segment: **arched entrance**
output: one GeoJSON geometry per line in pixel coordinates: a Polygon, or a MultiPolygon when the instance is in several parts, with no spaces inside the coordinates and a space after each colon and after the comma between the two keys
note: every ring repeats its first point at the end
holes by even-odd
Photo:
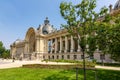
{"type": "Polygon", "coordinates": [[[31,53],[35,52],[35,33],[31,33],[31,34],[29,38],[29,52],[31,53]]]}
{"type": "Polygon", "coordinates": [[[33,57],[31,56],[34,56],[36,51],[36,43],[35,34],[36,36],[34,28],[30,27],[32,28],[29,28],[26,34],[25,40],[26,42],[25,46],[26,58],[30,59],[30,61],[33,57]]]}

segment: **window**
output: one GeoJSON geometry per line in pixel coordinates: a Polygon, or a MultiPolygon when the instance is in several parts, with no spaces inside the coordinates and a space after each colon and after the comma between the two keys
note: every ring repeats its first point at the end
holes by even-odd
{"type": "Polygon", "coordinates": [[[57,54],[57,59],[59,59],[59,56],[57,54]]]}
{"type": "Polygon", "coordinates": [[[77,55],[72,56],[74,57],[74,60],[77,59],[77,55]]]}
{"type": "Polygon", "coordinates": [[[71,46],[71,40],[68,40],[68,52],[70,52],[71,46]]]}
{"type": "Polygon", "coordinates": [[[62,55],[62,59],[64,59],[64,55],[62,55]]]}
{"type": "Polygon", "coordinates": [[[52,56],[52,59],[54,59],[54,56],[52,56]]]}
{"type": "Polygon", "coordinates": [[[67,59],[70,59],[70,55],[67,55],[67,59]]]}
{"type": "Polygon", "coordinates": [[[75,51],[76,53],[78,49],[78,44],[79,46],[78,41],[77,39],[74,39],[74,41],[75,47],[74,45],[75,49],[74,47],[75,51]]]}
{"type": "Polygon", "coordinates": [[[62,51],[63,50],[65,49],[65,41],[63,41],[62,51]]]}
{"type": "Polygon", "coordinates": [[[81,59],[83,59],[83,55],[81,55],[81,59]]]}
{"type": "Polygon", "coordinates": [[[52,52],[51,51],[51,43],[52,43],[50,39],[48,42],[48,53],[52,52]]]}
{"type": "Polygon", "coordinates": [[[50,59],[50,56],[48,56],[48,59],[50,59]]]}
{"type": "Polygon", "coordinates": [[[60,50],[60,42],[58,42],[58,53],[60,50]]]}
{"type": "Polygon", "coordinates": [[[43,59],[45,59],[45,56],[43,56],[43,59]]]}
{"type": "Polygon", "coordinates": [[[70,55],[67,55],[67,59],[70,59],[70,55]]]}

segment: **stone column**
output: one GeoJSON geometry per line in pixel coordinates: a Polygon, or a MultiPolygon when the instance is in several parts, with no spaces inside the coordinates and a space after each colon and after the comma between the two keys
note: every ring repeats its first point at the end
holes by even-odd
{"type": "Polygon", "coordinates": [[[48,50],[48,53],[51,53],[51,45],[50,41],[52,40],[48,39],[47,43],[48,47],[47,46],[48,50]]]}
{"type": "Polygon", "coordinates": [[[28,46],[29,46],[27,41],[25,41],[24,53],[27,54],[28,52],[28,46]]]}
{"type": "Polygon", "coordinates": [[[58,50],[58,46],[57,48],[58,44],[57,38],[55,38],[55,52],[56,54],[58,50]]]}
{"type": "Polygon", "coordinates": [[[65,37],[65,53],[67,53],[68,49],[68,40],[66,35],[65,37]]]}
{"type": "Polygon", "coordinates": [[[74,43],[73,36],[71,36],[71,51],[69,52],[74,52],[74,43]]]}
{"type": "Polygon", "coordinates": [[[27,42],[27,53],[29,53],[29,42],[27,42]]]}
{"type": "Polygon", "coordinates": [[[47,51],[49,54],[49,40],[47,40],[47,51]]]}
{"type": "Polygon", "coordinates": [[[46,38],[45,42],[44,46],[45,44],[44,48],[44,52],[47,53],[48,51],[48,40],[46,38]]]}
{"type": "Polygon", "coordinates": [[[60,37],[60,54],[62,51],[62,37],[60,37]]]}
{"type": "Polygon", "coordinates": [[[78,47],[77,52],[80,52],[81,50],[81,48],[79,44],[79,39],[78,41],[78,47]]]}
{"type": "Polygon", "coordinates": [[[39,38],[36,38],[36,50],[37,54],[39,51],[39,47],[40,41],[39,43],[39,38]]]}

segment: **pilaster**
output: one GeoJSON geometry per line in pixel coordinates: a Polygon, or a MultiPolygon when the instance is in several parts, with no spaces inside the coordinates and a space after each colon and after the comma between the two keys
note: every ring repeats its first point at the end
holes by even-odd
{"type": "Polygon", "coordinates": [[[60,37],[60,54],[62,51],[62,37],[60,37]]]}
{"type": "Polygon", "coordinates": [[[79,44],[79,39],[78,41],[78,47],[77,52],[80,52],[81,50],[81,48],[79,44]]]}
{"type": "Polygon", "coordinates": [[[55,38],[55,52],[56,54],[58,50],[58,46],[57,48],[58,44],[57,38],[55,38]]]}
{"type": "Polygon", "coordinates": [[[65,53],[67,53],[68,49],[68,40],[66,35],[65,37],[65,53]]]}
{"type": "Polygon", "coordinates": [[[71,36],[71,52],[75,51],[74,50],[74,43],[73,36],[71,36]]]}

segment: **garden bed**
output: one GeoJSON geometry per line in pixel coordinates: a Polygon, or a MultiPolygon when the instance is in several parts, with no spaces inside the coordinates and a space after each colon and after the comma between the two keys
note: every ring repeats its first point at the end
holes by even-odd
{"type": "MultiPolygon", "coordinates": [[[[79,68],[83,68],[83,66],[79,64],[26,64],[28,65],[24,65],[21,67],[30,68],[40,68],[53,69],[68,69],[79,68]]],[[[86,68],[89,69],[94,69],[95,66],[91,65],[86,65],[86,68]]]]}

